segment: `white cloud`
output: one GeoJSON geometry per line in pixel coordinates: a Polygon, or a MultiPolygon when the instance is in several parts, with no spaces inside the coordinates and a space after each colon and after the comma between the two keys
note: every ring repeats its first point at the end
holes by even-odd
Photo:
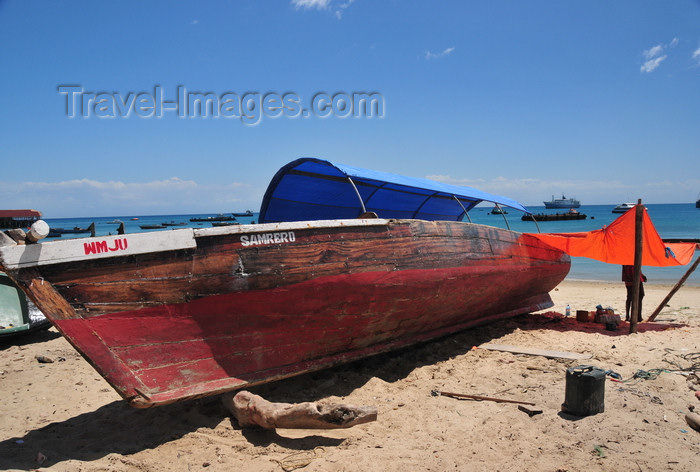
{"type": "Polygon", "coordinates": [[[700,65],[700,47],[694,51],[692,55],[692,59],[698,64],[696,65],[700,65]]]}
{"type": "Polygon", "coordinates": [[[437,59],[445,57],[451,54],[455,49],[455,47],[449,47],[442,51],[443,52],[435,53],[428,51],[426,52],[425,57],[426,60],[437,59]]]}
{"type": "Polygon", "coordinates": [[[662,45],[658,45],[644,51],[643,54],[648,60],[656,57],[660,55],[663,51],[663,47],[662,45]]]}
{"type": "Polygon", "coordinates": [[[252,207],[258,204],[263,190],[252,190],[248,184],[234,183],[226,185],[202,185],[192,180],[184,180],[177,177],[166,179],[147,182],[100,181],[89,179],[79,179],[56,182],[0,182],[0,201],[13,208],[34,208],[44,213],[46,217],[115,216],[129,214],[175,214],[236,211],[236,209],[252,207]]]}
{"type": "Polygon", "coordinates": [[[641,73],[649,73],[653,71],[658,68],[662,61],[666,59],[668,55],[661,55],[664,50],[664,46],[660,44],[644,51],[643,56],[647,59],[640,68],[641,73]]]}
{"type": "Polygon", "coordinates": [[[662,61],[668,57],[665,55],[663,56],[654,58],[647,61],[643,63],[640,69],[642,73],[649,73],[656,69],[660,65],[662,61]]]}
{"type": "Polygon", "coordinates": [[[643,51],[642,55],[646,59],[640,68],[641,73],[650,73],[660,66],[660,64],[669,56],[663,52],[667,49],[675,48],[679,43],[679,38],[674,38],[667,44],[659,44],[649,49],[643,51]]]}
{"type": "Polygon", "coordinates": [[[343,11],[349,7],[356,0],[346,0],[346,2],[339,5],[335,12],[335,14],[338,19],[342,19],[343,13],[343,11]]]}
{"type": "Polygon", "coordinates": [[[700,179],[681,176],[675,181],[656,181],[638,182],[633,179],[627,181],[615,179],[573,180],[566,180],[527,178],[511,178],[499,176],[488,178],[463,178],[446,175],[427,175],[426,178],[447,184],[472,187],[496,195],[507,196],[527,206],[542,206],[544,200],[548,200],[551,195],[566,189],[566,195],[577,198],[585,205],[615,204],[637,198],[641,198],[647,203],[685,203],[694,201],[700,184],[700,179]]]}
{"type": "Polygon", "coordinates": [[[312,8],[321,9],[327,9],[330,3],[330,0],[292,0],[291,2],[295,7],[297,9],[314,9],[312,8]]]}
{"type": "MultiPolygon", "coordinates": [[[[323,10],[328,10],[331,6],[331,0],[291,0],[291,2],[297,10],[303,9],[306,10],[312,9],[323,10]]],[[[333,8],[335,17],[340,20],[343,16],[345,10],[353,4],[355,0],[346,0],[333,8]]]]}

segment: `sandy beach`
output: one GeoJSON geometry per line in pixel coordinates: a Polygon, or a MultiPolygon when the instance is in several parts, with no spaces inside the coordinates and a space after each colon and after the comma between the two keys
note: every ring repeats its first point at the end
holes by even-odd
{"type": "MultiPolygon", "coordinates": [[[[131,409],[93,369],[53,328],[1,345],[0,382],[1,399],[0,470],[99,471],[365,471],[447,470],[491,471],[696,471],[700,466],[700,433],[690,428],[683,419],[690,408],[700,412],[700,403],[685,374],[700,363],[700,287],[686,285],[673,297],[654,323],[640,323],[638,333],[631,336],[625,322],[615,332],[598,323],[583,323],[563,316],[567,303],[572,309],[592,311],[599,304],[624,313],[625,290],[622,284],[565,281],[551,294],[556,306],[548,310],[476,328],[432,342],[249,390],[269,400],[290,403],[313,401],[377,406],[378,421],[341,430],[241,429],[217,397],[144,410],[131,409]],[[604,412],[581,418],[563,413],[567,368],[586,363],[621,375],[623,382],[606,379],[604,412]],[[582,361],[512,353],[478,348],[486,343],[587,354],[593,357],[582,361]],[[534,403],[529,409],[543,411],[530,417],[514,403],[466,400],[431,395],[434,390],[534,403]],[[36,356],[44,356],[54,362],[39,363],[36,356]]],[[[647,284],[643,308],[645,319],[656,308],[672,286],[647,284]]]]}

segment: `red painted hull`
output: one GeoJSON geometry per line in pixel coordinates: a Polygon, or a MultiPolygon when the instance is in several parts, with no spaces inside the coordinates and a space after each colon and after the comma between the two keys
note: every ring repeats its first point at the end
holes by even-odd
{"type": "Polygon", "coordinates": [[[348,223],[317,226],[312,222],[281,227],[268,224],[196,233],[196,246],[185,249],[33,266],[9,271],[60,331],[133,406],[144,407],[218,393],[311,371],[440,336],[456,330],[552,306],[548,293],[568,274],[569,257],[527,235],[466,223],[380,220],[369,225],[348,223]],[[51,289],[38,284],[50,281],[51,289]]]}

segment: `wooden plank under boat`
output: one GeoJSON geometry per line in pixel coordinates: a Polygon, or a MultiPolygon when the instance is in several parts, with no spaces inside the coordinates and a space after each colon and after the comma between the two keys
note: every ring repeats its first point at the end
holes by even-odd
{"type": "Polygon", "coordinates": [[[216,394],[316,370],[426,340],[473,326],[553,306],[548,292],[558,285],[569,271],[569,256],[530,235],[458,221],[431,221],[416,219],[358,219],[279,222],[74,239],[29,245],[0,245],[0,264],[68,340],[133,407],[145,407],[216,394]]]}

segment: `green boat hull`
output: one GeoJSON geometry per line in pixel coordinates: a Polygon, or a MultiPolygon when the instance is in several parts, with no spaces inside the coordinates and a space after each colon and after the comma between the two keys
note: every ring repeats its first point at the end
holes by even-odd
{"type": "Polygon", "coordinates": [[[33,320],[30,316],[30,306],[24,294],[5,273],[0,272],[0,339],[11,336],[28,332],[37,329],[49,328],[50,324],[48,320],[42,317],[33,320]]]}

